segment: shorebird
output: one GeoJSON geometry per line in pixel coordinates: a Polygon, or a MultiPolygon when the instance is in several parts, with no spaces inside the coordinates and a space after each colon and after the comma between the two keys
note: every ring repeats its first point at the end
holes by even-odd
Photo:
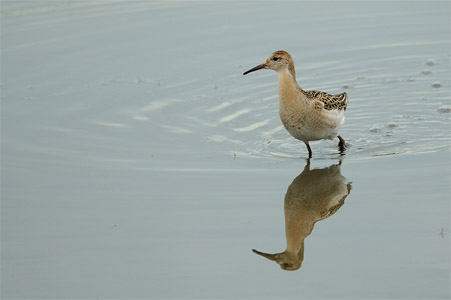
{"type": "Polygon", "coordinates": [[[352,186],[348,179],[341,174],[341,163],[322,169],[310,169],[310,164],[308,160],[303,172],[295,178],[288,188],[284,199],[285,231],[287,244],[285,251],[278,253],[265,253],[252,249],[253,252],[277,263],[283,270],[296,270],[300,268],[304,259],[304,241],[311,233],[314,227],[315,223],[331,216],[341,208],[345,200],[350,193],[352,186]]]}
{"type": "Polygon", "coordinates": [[[309,142],[325,139],[333,139],[338,136],[340,152],[343,152],[345,148],[345,140],[338,133],[340,128],[344,123],[344,112],[347,106],[348,100],[346,93],[332,95],[325,92],[315,91],[304,91],[299,85],[296,80],[294,63],[290,54],[285,51],[281,50],[275,52],[263,63],[243,73],[243,75],[262,69],[272,69],[278,73],[279,95],[279,113],[281,121],[288,132],[295,138],[304,142],[309,152],[309,158],[312,158],[312,152],[309,142]]]}

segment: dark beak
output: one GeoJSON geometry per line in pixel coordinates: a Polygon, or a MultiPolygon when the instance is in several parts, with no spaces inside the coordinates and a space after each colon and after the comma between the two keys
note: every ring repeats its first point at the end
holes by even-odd
{"type": "Polygon", "coordinates": [[[271,254],[258,251],[254,249],[252,249],[253,252],[266,258],[270,260],[276,261],[276,254],[271,254]]]}
{"type": "Polygon", "coordinates": [[[262,64],[261,64],[243,73],[243,75],[245,75],[252,72],[262,69],[266,68],[267,65],[264,63],[262,64]]]}

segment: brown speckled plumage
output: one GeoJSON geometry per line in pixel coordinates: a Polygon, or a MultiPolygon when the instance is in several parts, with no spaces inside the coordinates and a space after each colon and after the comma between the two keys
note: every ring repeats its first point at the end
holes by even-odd
{"type": "Polygon", "coordinates": [[[335,110],[333,109],[342,110],[346,110],[348,102],[348,98],[346,93],[345,92],[340,94],[332,95],[325,92],[315,91],[303,91],[304,93],[309,99],[318,100],[324,103],[324,109],[329,110],[335,110]]]}

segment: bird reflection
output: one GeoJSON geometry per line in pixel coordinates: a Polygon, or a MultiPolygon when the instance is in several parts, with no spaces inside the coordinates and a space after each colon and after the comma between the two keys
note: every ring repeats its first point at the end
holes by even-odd
{"type": "Polygon", "coordinates": [[[341,175],[341,161],[337,164],[331,166],[327,168],[310,170],[310,161],[307,159],[307,163],[302,173],[294,179],[288,188],[284,201],[285,225],[285,230],[287,243],[287,247],[284,252],[272,254],[261,252],[254,249],[252,251],[279,264],[282,269],[287,270],[296,270],[300,268],[304,259],[304,240],[312,231],[315,223],[331,216],[343,205],[346,198],[350,193],[351,189],[351,184],[345,177],[341,175]]]}

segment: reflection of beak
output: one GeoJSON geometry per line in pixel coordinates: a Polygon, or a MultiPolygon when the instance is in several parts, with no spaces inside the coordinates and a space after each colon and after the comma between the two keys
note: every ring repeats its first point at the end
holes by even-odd
{"type": "Polygon", "coordinates": [[[258,251],[254,249],[252,249],[253,252],[266,258],[271,260],[276,261],[276,254],[270,254],[258,251]]]}
{"type": "Polygon", "coordinates": [[[262,64],[261,64],[243,73],[243,75],[245,75],[252,72],[262,69],[266,68],[268,66],[264,63],[262,64]]]}

